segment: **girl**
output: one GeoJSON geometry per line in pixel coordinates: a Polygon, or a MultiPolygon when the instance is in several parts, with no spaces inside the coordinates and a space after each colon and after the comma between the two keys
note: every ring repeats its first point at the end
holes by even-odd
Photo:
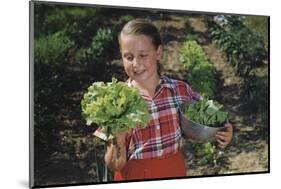
{"type": "MultiPolygon", "coordinates": [[[[148,21],[140,19],[134,19],[126,24],[123,28],[119,36],[119,41],[121,53],[125,71],[129,78],[128,84],[139,89],[141,96],[145,99],[149,106],[149,110],[151,114],[151,120],[145,128],[136,128],[126,133],[119,133],[117,136],[117,144],[109,143],[107,149],[105,156],[106,165],[110,168],[115,171],[115,180],[127,180],[178,177],[186,176],[186,172],[182,148],[182,133],[180,128],[179,111],[179,106],[192,101],[196,101],[200,100],[200,96],[192,90],[189,85],[181,81],[171,79],[160,74],[160,67],[158,62],[161,58],[163,49],[161,43],[160,35],[156,27],[148,21]]],[[[225,148],[230,142],[232,138],[232,124],[225,124],[225,130],[217,133],[216,138],[220,148],[225,148]]]]}

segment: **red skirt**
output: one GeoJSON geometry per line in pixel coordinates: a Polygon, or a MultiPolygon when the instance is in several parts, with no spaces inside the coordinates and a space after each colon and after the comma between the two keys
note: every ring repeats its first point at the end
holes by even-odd
{"type": "Polygon", "coordinates": [[[129,160],[123,169],[119,172],[115,172],[114,176],[114,180],[116,181],[133,180],[141,180],[152,179],[167,178],[182,177],[186,176],[186,172],[183,154],[181,150],[175,154],[167,158],[159,159],[155,159],[133,160],[129,160]]]}

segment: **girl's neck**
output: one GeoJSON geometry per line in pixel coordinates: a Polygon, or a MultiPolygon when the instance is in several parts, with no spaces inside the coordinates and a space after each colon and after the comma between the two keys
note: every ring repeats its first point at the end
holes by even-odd
{"type": "Polygon", "coordinates": [[[155,75],[155,77],[150,78],[149,81],[141,82],[137,82],[133,80],[132,79],[132,84],[136,87],[141,91],[144,92],[144,93],[152,98],[153,98],[155,91],[156,88],[160,81],[160,77],[157,73],[157,75],[155,75]]]}

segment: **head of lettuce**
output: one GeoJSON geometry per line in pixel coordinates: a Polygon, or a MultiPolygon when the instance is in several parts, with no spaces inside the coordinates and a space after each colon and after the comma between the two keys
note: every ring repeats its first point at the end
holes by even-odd
{"type": "Polygon", "coordinates": [[[106,131],[108,135],[112,133],[113,137],[116,133],[127,131],[131,128],[135,128],[137,126],[146,126],[150,118],[147,105],[143,98],[141,97],[136,88],[130,87],[124,82],[119,82],[113,77],[112,82],[108,83],[100,82],[95,82],[89,87],[87,92],[85,93],[81,102],[82,112],[82,117],[86,120],[86,124],[90,126],[93,122],[100,126],[106,131]]]}

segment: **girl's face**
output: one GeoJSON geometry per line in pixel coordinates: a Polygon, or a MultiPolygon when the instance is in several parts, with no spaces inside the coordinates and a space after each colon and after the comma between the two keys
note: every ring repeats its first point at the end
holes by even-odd
{"type": "Polygon", "coordinates": [[[152,82],[159,77],[157,71],[157,61],[161,59],[162,51],[162,47],[160,46],[156,49],[152,42],[151,38],[145,35],[125,35],[121,34],[120,43],[122,59],[124,64],[125,71],[130,78],[136,82],[140,83],[147,82],[152,82]]]}

